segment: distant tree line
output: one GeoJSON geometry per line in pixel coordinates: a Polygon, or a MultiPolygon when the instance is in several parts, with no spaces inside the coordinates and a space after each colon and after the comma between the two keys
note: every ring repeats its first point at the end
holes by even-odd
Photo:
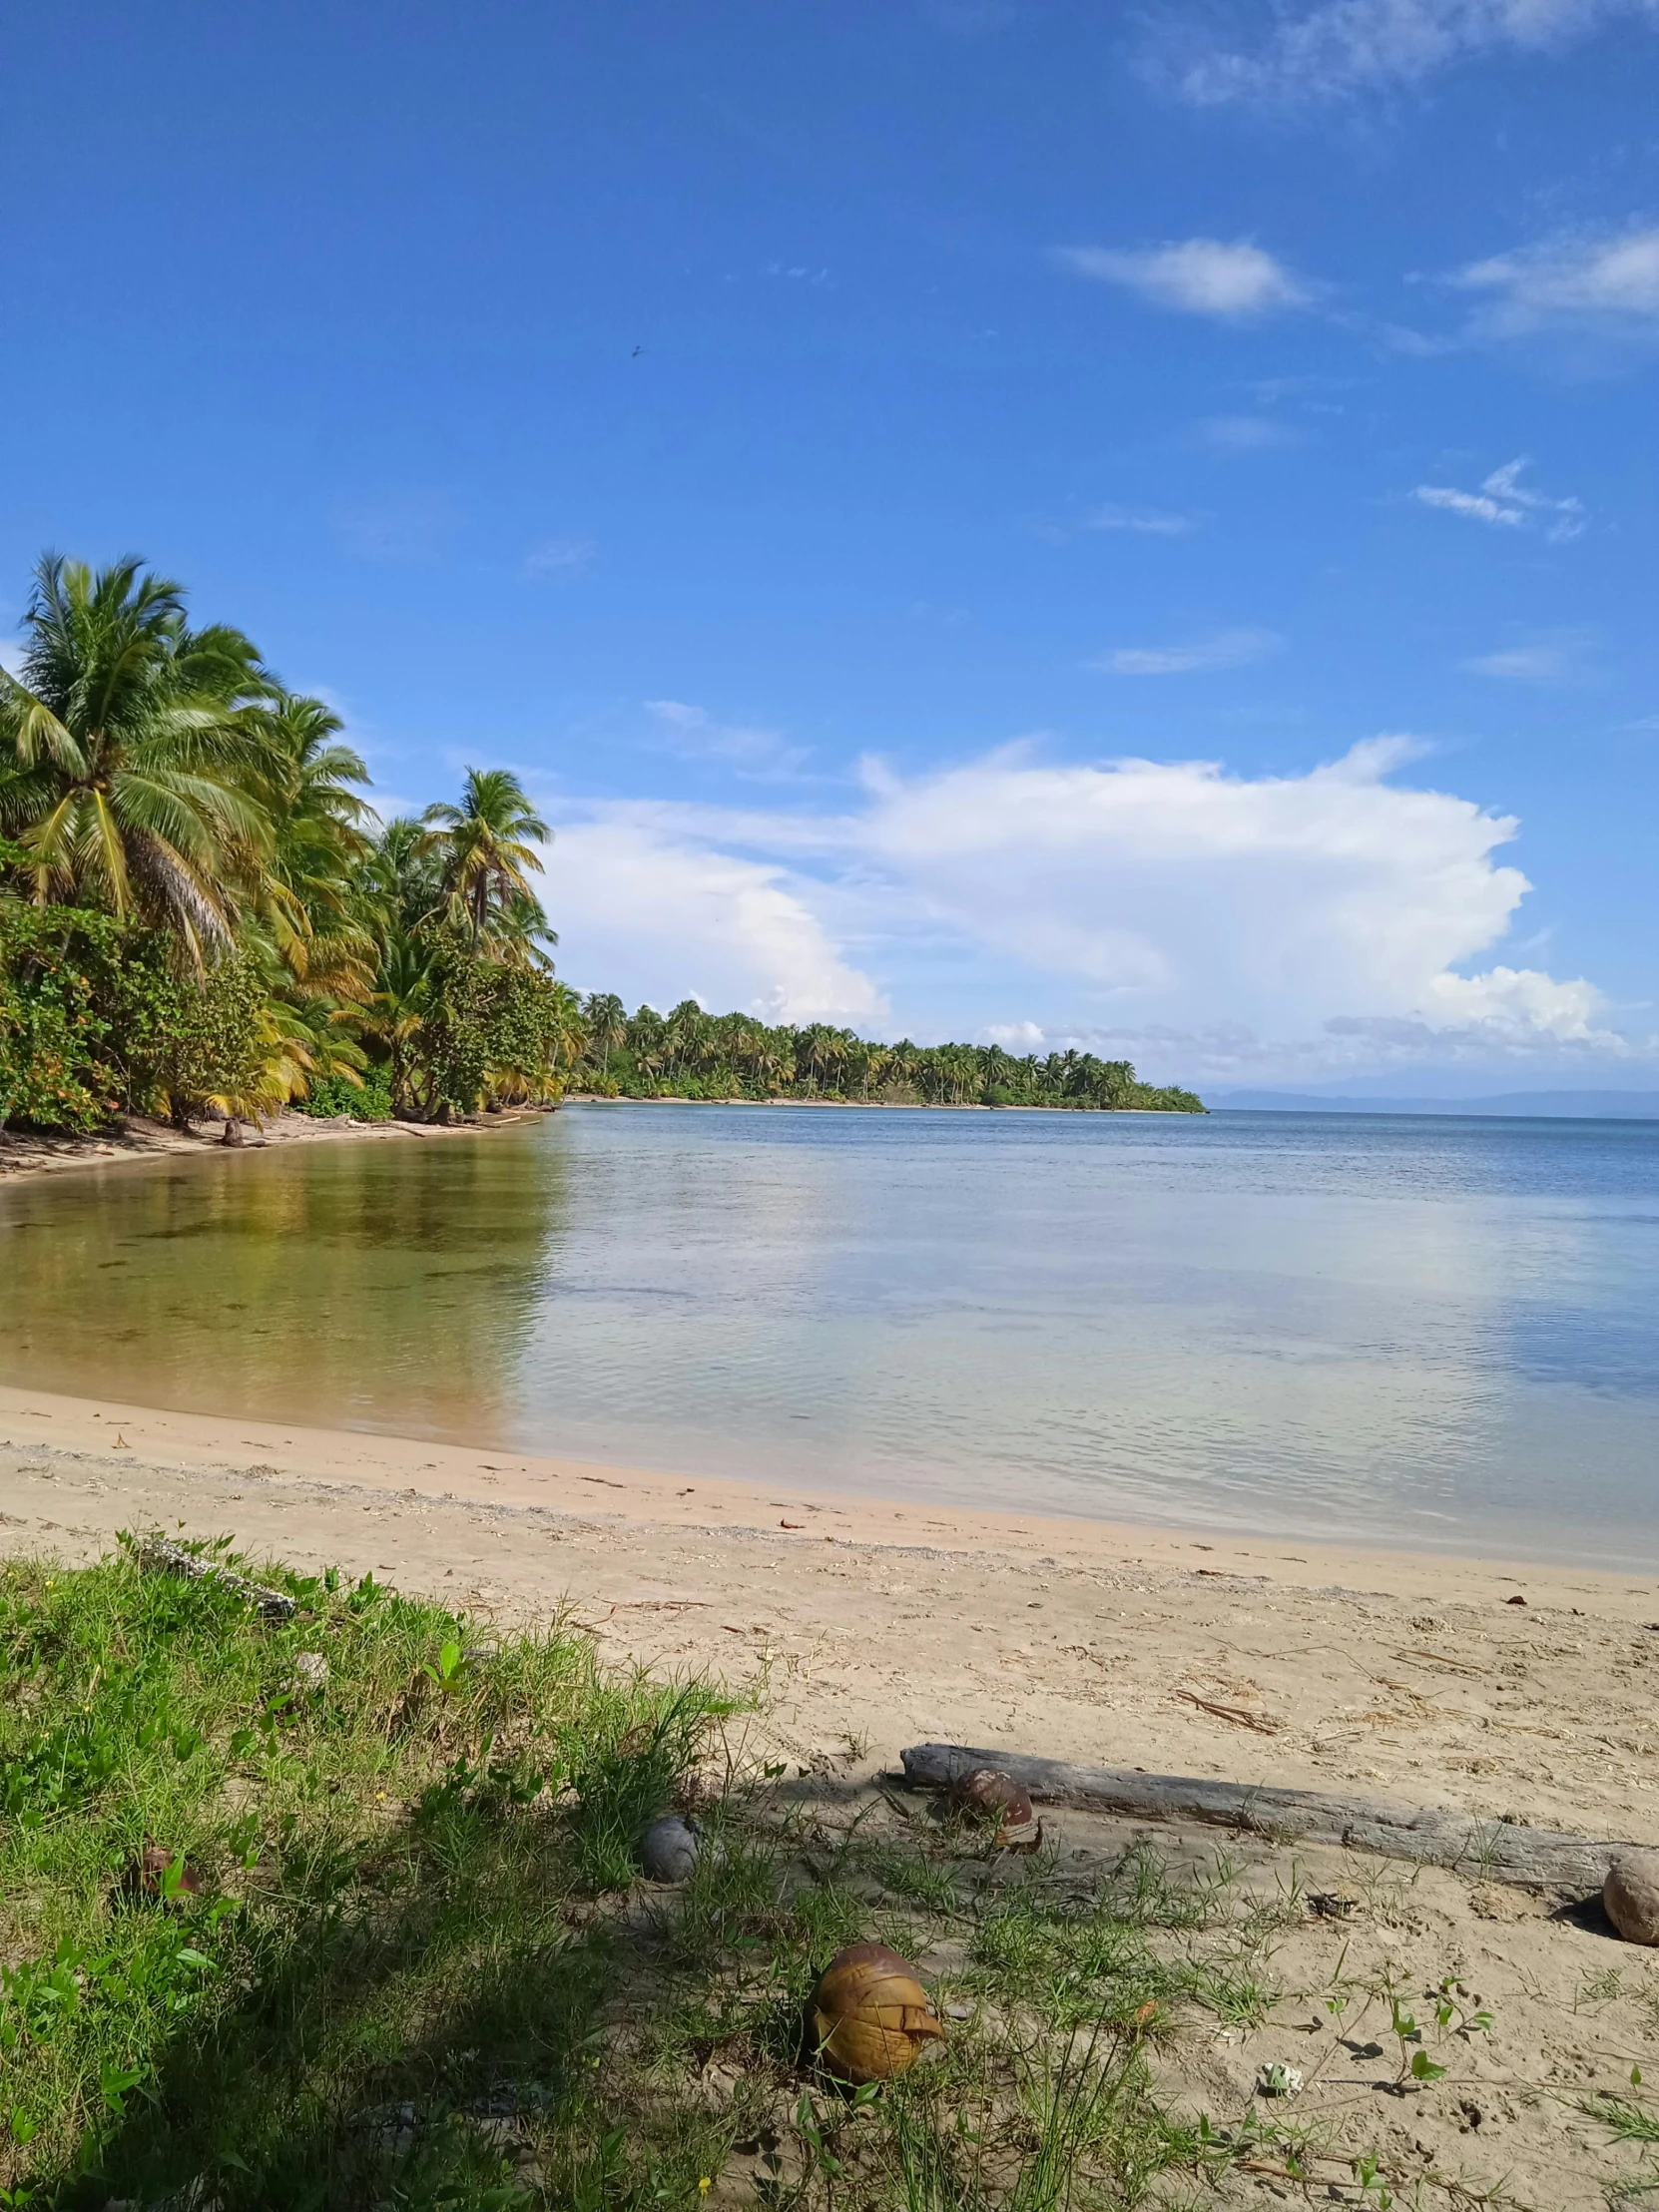
{"type": "Polygon", "coordinates": [[[766,1099],[774,1097],[939,1105],[1040,1106],[1097,1110],[1204,1111],[1201,1099],[1188,1090],[1141,1083],[1131,1063],[1073,1050],[1015,1057],[998,1045],[881,1043],[830,1024],[772,1025],[740,1013],[713,1015],[688,999],[664,1015],[643,1004],[631,1016],[615,995],[595,993],[582,1002],[583,1046],[571,1072],[571,1087],[604,1096],[766,1099]]]}

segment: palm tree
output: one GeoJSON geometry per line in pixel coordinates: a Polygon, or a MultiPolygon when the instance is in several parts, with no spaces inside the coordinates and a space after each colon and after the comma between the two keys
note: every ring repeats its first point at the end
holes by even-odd
{"type": "Polygon", "coordinates": [[[451,916],[469,928],[474,951],[486,943],[506,956],[528,957],[533,939],[548,933],[545,916],[528,880],[529,871],[541,872],[543,862],[531,846],[551,838],[550,827],[534,812],[518,778],[508,770],[468,770],[459,807],[441,803],[428,808],[422,818],[425,846],[440,857],[443,886],[451,916]]]}
{"type": "Polygon", "coordinates": [[[626,1011],[621,997],[608,993],[593,993],[588,996],[584,1010],[590,1046],[600,1051],[602,1073],[608,1073],[609,1052],[626,1043],[627,1031],[626,1011]]]}
{"type": "Polygon", "coordinates": [[[133,912],[174,929],[196,958],[229,944],[237,914],[266,880],[272,826],[257,789],[272,767],[272,740],[260,711],[275,689],[249,639],[229,628],[189,629],[183,590],[129,556],[95,573],[87,565],[47,554],[38,565],[27,611],[21,677],[0,673],[0,830],[23,846],[38,903],[66,900],[100,904],[122,917],[133,912]]]}
{"type": "Polygon", "coordinates": [[[369,782],[361,757],[337,741],[343,725],[322,701],[281,693],[264,720],[276,754],[264,799],[273,821],[274,839],[263,908],[276,947],[296,983],[358,1003],[371,987],[375,953],[374,932],[362,910],[359,878],[375,847],[365,826],[370,811],[355,787],[369,782]]]}
{"type": "Polygon", "coordinates": [[[667,1017],[666,1039],[675,1064],[679,1067],[695,1069],[706,1051],[713,1026],[710,1018],[697,1000],[687,999],[676,1005],[667,1017]]]}

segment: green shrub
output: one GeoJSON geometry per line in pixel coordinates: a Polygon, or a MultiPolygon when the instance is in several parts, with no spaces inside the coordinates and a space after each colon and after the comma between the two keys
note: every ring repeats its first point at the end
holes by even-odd
{"type": "Polygon", "coordinates": [[[116,1109],[119,1082],[108,1045],[111,1023],[105,1013],[120,927],[103,916],[68,907],[40,908],[0,897],[0,1128],[12,1120],[84,1134],[106,1123],[116,1109]]]}
{"type": "Polygon", "coordinates": [[[317,1118],[349,1118],[361,1121],[386,1121],[393,1117],[389,1070],[382,1065],[366,1070],[360,1083],[354,1083],[342,1075],[325,1075],[312,1079],[306,1095],[293,1101],[297,1110],[317,1118]]]}

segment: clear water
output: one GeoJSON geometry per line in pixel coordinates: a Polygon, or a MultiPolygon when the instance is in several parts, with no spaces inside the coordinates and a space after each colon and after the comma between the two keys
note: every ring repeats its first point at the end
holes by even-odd
{"type": "Polygon", "coordinates": [[[0,1381],[146,1402],[963,1503],[1659,1567],[1659,1124],[1229,1114],[1200,1118],[772,1109],[574,1107],[537,1126],[439,1142],[318,1146],[46,1181],[0,1192],[0,1381]]]}

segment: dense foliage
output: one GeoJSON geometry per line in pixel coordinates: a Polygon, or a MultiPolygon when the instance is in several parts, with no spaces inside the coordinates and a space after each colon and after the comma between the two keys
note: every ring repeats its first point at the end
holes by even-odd
{"type": "Polygon", "coordinates": [[[1190,1091],[1142,1084],[1128,1061],[1107,1061],[1073,1050],[1014,1058],[998,1045],[881,1043],[830,1025],[772,1026],[740,1013],[711,1016],[694,1000],[684,1001],[665,1016],[643,1005],[630,1017],[616,997],[594,993],[584,1003],[585,1046],[572,1081],[579,1088],[613,1096],[765,1099],[778,1096],[870,1103],[908,1103],[1203,1112],[1202,1101],[1190,1091]]]}
{"type": "Polygon", "coordinates": [[[666,1016],[601,993],[583,1000],[552,972],[553,933],[532,884],[549,831],[511,772],[469,770],[458,801],[380,825],[366,806],[367,771],[324,702],[286,692],[246,635],[222,625],[193,628],[182,589],[128,558],[99,571],[49,555],[37,567],[17,674],[0,671],[0,1128],[9,1120],[86,1133],[123,1110],[162,1113],[184,1125],[211,1112],[234,1125],[291,1103],[313,1113],[442,1120],[495,1105],[557,1102],[569,1085],[606,1095],[1203,1110],[1192,1093],[1140,1084],[1130,1064],[1073,1052],[1016,1058],[993,1046],[880,1044],[824,1023],[798,1029],[682,1003],[666,1016]]]}
{"type": "Polygon", "coordinates": [[[226,627],[192,628],[182,590],[128,558],[98,572],[52,556],[38,564],[18,674],[0,673],[0,1118],[84,1133],[125,1109],[163,1113],[183,1124],[212,1111],[234,1123],[291,1102],[317,1112],[441,1119],[501,1101],[556,1100],[581,1041],[577,996],[550,972],[551,932],[530,883],[547,830],[507,772],[469,772],[459,802],[380,827],[362,799],[367,773],[325,704],[285,692],[247,637],[226,627]]]}

